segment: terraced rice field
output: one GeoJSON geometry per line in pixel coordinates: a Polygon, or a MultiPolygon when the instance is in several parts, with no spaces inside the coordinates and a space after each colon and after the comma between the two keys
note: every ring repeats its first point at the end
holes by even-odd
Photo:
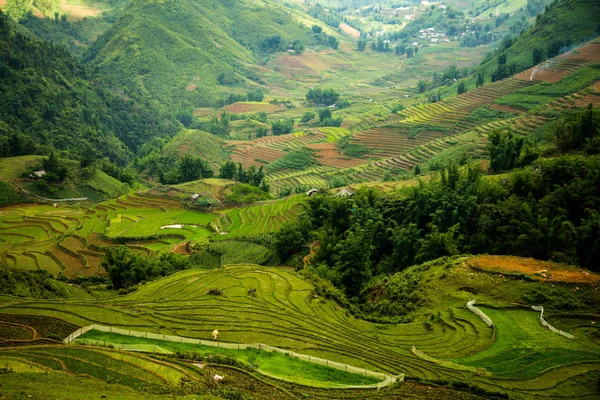
{"type": "Polygon", "coordinates": [[[71,278],[81,275],[92,276],[104,273],[100,264],[104,253],[103,247],[127,243],[132,249],[146,253],[169,250],[182,241],[202,240],[212,234],[206,227],[219,215],[213,214],[206,214],[184,209],[178,201],[163,198],[129,194],[97,205],[87,209],[74,206],[26,205],[4,209],[0,221],[0,260],[12,267],[32,270],[43,269],[56,276],[62,273],[71,278]]]}
{"type": "Polygon", "coordinates": [[[221,227],[221,234],[215,238],[227,238],[265,234],[276,231],[287,221],[297,217],[304,209],[302,202],[303,195],[296,195],[283,200],[271,202],[260,203],[255,205],[232,209],[224,211],[218,222],[221,227]]]}
{"type": "MultiPolygon", "coordinates": [[[[593,393],[596,383],[572,386],[573,379],[584,381],[600,371],[600,348],[588,335],[587,327],[572,328],[576,341],[553,335],[540,325],[534,312],[523,309],[482,307],[493,318],[497,329],[496,333],[465,307],[466,299],[474,295],[452,286],[458,273],[461,277],[456,282],[483,281],[496,287],[503,284],[495,276],[466,270],[458,265],[451,268],[431,266],[425,278],[445,272],[449,275],[445,284],[435,289],[444,300],[433,309],[427,309],[413,324],[379,325],[355,319],[331,301],[314,296],[313,286],[288,269],[238,265],[211,271],[188,270],[142,286],[134,293],[113,299],[88,301],[77,300],[47,301],[20,299],[0,300],[0,311],[6,313],[55,315],[80,326],[96,323],[141,331],[155,332],[209,340],[213,329],[219,329],[219,340],[228,343],[262,343],[377,371],[423,378],[467,381],[492,391],[507,392],[516,397],[561,393],[563,398],[593,393]],[[466,370],[423,360],[411,352],[413,345],[429,356],[488,369],[488,374],[478,375],[466,370]],[[536,354],[542,348],[557,355],[539,364],[536,354]],[[214,288],[222,289],[223,296],[209,295],[208,291],[214,288]],[[513,376],[520,368],[528,372],[520,376],[513,376]],[[513,367],[503,364],[508,354],[513,367]],[[256,289],[256,298],[247,294],[250,289],[256,289]]],[[[511,282],[512,286],[526,283],[511,282]]]]}
{"type": "Polygon", "coordinates": [[[286,151],[293,150],[298,150],[304,148],[307,144],[323,140],[325,134],[319,133],[294,133],[277,136],[268,136],[250,141],[228,141],[228,145],[233,146],[233,152],[230,158],[237,163],[241,163],[245,167],[252,165],[258,166],[265,165],[282,157],[286,151]]]}

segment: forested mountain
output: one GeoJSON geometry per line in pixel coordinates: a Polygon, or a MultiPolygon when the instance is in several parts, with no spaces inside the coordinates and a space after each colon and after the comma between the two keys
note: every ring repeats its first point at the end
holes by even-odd
{"type": "Polygon", "coordinates": [[[179,131],[179,123],[170,120],[149,105],[141,106],[123,94],[102,84],[94,78],[94,74],[62,47],[35,37],[0,13],[0,114],[0,153],[3,157],[30,154],[47,154],[53,149],[66,150],[77,156],[91,151],[124,166],[142,144],[155,137],[170,136],[179,131]]]}
{"type": "Polygon", "coordinates": [[[258,63],[261,56],[290,49],[301,52],[306,46],[319,43],[310,27],[296,20],[291,11],[280,5],[265,1],[251,1],[215,0],[210,2],[186,0],[171,2],[144,0],[134,0],[129,2],[116,24],[96,42],[89,55],[89,60],[103,75],[138,99],[155,100],[164,107],[175,111],[179,108],[211,106],[237,88],[252,87],[261,84],[261,79],[253,70],[253,64],[258,63]]]}

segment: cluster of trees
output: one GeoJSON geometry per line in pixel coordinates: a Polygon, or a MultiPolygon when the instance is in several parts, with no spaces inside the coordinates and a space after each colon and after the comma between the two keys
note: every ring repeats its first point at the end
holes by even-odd
{"type": "Polygon", "coordinates": [[[334,116],[333,118],[332,112],[329,108],[325,108],[320,110],[319,111],[319,125],[325,127],[340,127],[343,121],[343,118],[339,117],[335,118],[334,116]]]}
{"type": "Polygon", "coordinates": [[[321,26],[317,25],[312,25],[312,31],[316,40],[319,42],[328,46],[335,50],[337,50],[339,46],[339,42],[334,36],[328,35],[324,32],[321,26]]]}
{"type": "Polygon", "coordinates": [[[209,178],[213,176],[213,171],[209,166],[207,161],[201,158],[188,155],[184,155],[177,163],[174,168],[165,173],[160,173],[159,179],[162,184],[175,184],[193,181],[206,178],[209,178]]]}
{"type": "Polygon", "coordinates": [[[293,132],[294,125],[294,121],[293,117],[288,119],[279,119],[273,122],[271,126],[271,130],[272,134],[276,136],[291,133],[293,132]]]}
{"type": "Polygon", "coordinates": [[[223,179],[228,179],[235,180],[241,183],[246,183],[255,186],[268,193],[269,187],[265,179],[265,173],[262,165],[257,169],[253,164],[245,170],[241,163],[235,164],[235,162],[228,160],[220,167],[219,177],[223,179]]]}
{"type": "Polygon", "coordinates": [[[192,267],[191,260],[187,257],[171,253],[163,253],[158,256],[146,256],[134,253],[124,246],[107,248],[106,253],[101,263],[102,267],[107,271],[111,280],[114,289],[125,289],[155,278],[166,276],[178,271],[188,269],[192,267]]]}
{"type": "Polygon", "coordinates": [[[316,88],[314,89],[309,89],[309,90],[306,96],[307,101],[312,102],[317,105],[321,104],[324,105],[332,105],[336,103],[340,96],[338,92],[333,89],[326,89],[316,88]]]}

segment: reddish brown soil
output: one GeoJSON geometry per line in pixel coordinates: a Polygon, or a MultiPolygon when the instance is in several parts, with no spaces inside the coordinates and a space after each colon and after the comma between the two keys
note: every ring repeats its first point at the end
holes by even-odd
{"type": "Polygon", "coordinates": [[[197,86],[198,85],[194,85],[192,84],[188,86],[187,86],[185,90],[187,91],[191,91],[196,90],[197,86]]]}
{"type": "Polygon", "coordinates": [[[171,251],[172,252],[176,254],[184,255],[188,255],[189,253],[186,243],[180,243],[175,246],[174,247],[171,251]]]}
{"type": "Polygon", "coordinates": [[[504,272],[521,273],[529,275],[533,278],[544,281],[569,282],[600,282],[600,275],[595,274],[579,268],[562,264],[558,264],[551,262],[538,260],[531,258],[524,258],[512,256],[490,256],[487,255],[471,257],[466,263],[468,267],[495,272],[504,272]]]}
{"type": "Polygon", "coordinates": [[[592,42],[574,50],[564,54],[563,56],[569,59],[574,60],[596,61],[600,61],[600,43],[596,42],[592,42]]]}
{"type": "MultiPolygon", "coordinates": [[[[538,68],[533,76],[533,81],[543,81],[553,83],[555,83],[559,81],[563,78],[571,74],[571,71],[561,70],[552,70],[540,69],[538,68]]],[[[534,68],[532,68],[516,75],[515,74],[515,78],[520,80],[527,81],[531,79],[533,72],[534,68]]]]}
{"type": "Polygon", "coordinates": [[[280,110],[285,109],[285,106],[277,104],[258,104],[238,103],[234,103],[224,108],[229,112],[238,114],[241,113],[253,113],[262,112],[271,113],[280,110]]]}
{"type": "Polygon", "coordinates": [[[356,38],[360,37],[360,31],[357,30],[349,25],[345,23],[341,23],[339,27],[342,30],[346,33],[353,37],[357,37],[356,38]]]}
{"type": "Polygon", "coordinates": [[[315,150],[316,157],[321,164],[341,168],[347,168],[366,163],[364,160],[349,158],[340,153],[336,145],[333,143],[326,142],[328,143],[315,143],[306,145],[306,147],[315,150]]]}

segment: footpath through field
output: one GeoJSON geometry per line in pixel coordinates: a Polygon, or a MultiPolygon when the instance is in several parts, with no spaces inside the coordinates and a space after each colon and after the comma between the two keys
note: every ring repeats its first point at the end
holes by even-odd
{"type": "MultiPolygon", "coordinates": [[[[231,343],[189,338],[178,336],[128,330],[107,326],[94,324],[77,329],[67,337],[63,342],[68,344],[85,333],[94,330],[113,333],[128,336],[183,343],[195,344],[204,346],[215,347],[237,350],[250,349],[255,349],[278,353],[290,356],[307,362],[329,367],[335,369],[352,373],[376,378],[382,381],[376,384],[360,385],[349,385],[329,383],[328,387],[343,388],[349,389],[352,388],[381,388],[389,386],[395,383],[404,381],[404,374],[396,375],[391,375],[332,361],[279,348],[260,343],[245,344],[243,343],[231,343]]],[[[129,348],[122,347],[122,350],[153,351],[153,345],[146,348],[137,348],[133,345],[129,348]]],[[[258,372],[277,379],[293,382],[293,381],[268,373],[259,369],[258,372]]]]}

